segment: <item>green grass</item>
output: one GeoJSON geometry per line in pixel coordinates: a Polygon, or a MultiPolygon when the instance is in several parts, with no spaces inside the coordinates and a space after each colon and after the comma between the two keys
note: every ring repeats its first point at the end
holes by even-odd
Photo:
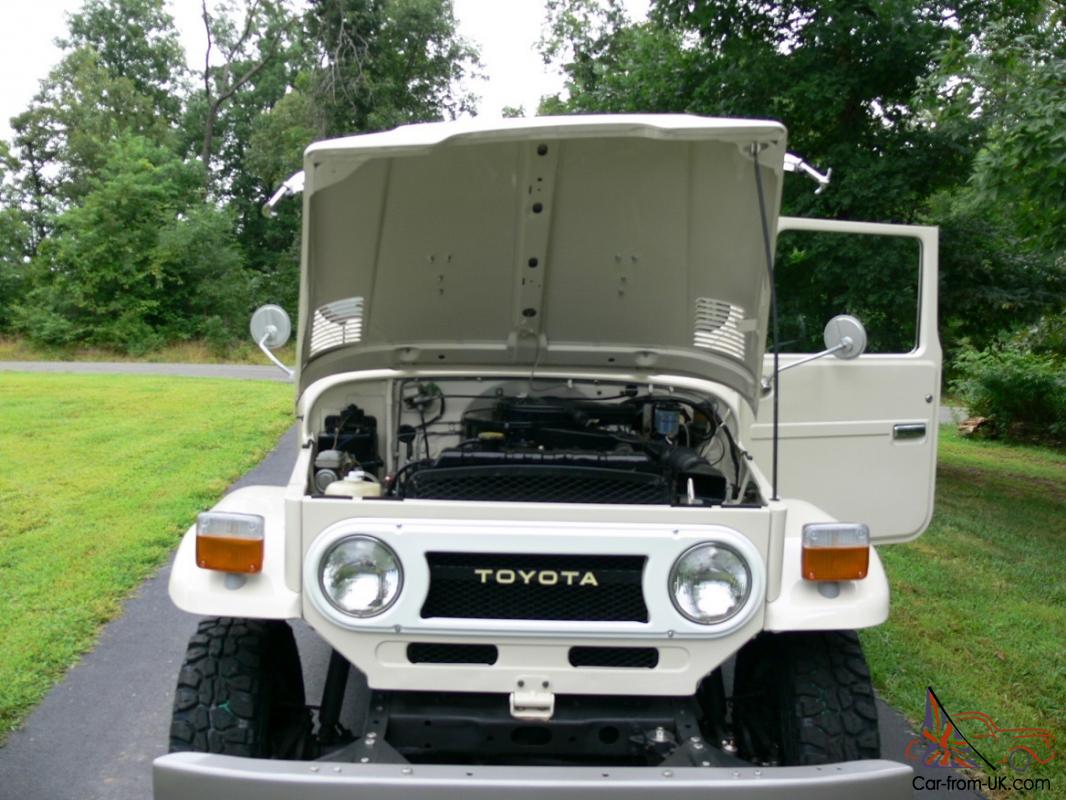
{"type": "MultiPolygon", "coordinates": [[[[141,355],[133,356],[122,352],[98,348],[79,347],[61,348],[44,348],[36,346],[24,339],[0,337],[0,361],[78,361],[176,363],[216,363],[262,365],[269,365],[269,361],[252,341],[234,342],[220,351],[201,341],[174,343],[141,355]]],[[[295,345],[291,342],[273,353],[284,363],[291,364],[295,361],[295,345]]]]}
{"type": "Polygon", "coordinates": [[[197,512],[212,505],[230,482],[261,459],[292,421],[292,386],[265,382],[126,376],[0,373],[0,741],[78,658],[92,646],[101,625],[116,615],[124,598],[164,562],[197,512]]]}
{"type": "MultiPolygon", "coordinates": [[[[892,609],[889,622],[862,635],[876,685],[887,701],[917,724],[924,718],[924,688],[931,684],[949,711],[983,711],[1002,727],[1032,726],[1050,729],[1060,742],[1066,730],[1066,479],[1066,453],[1052,449],[961,439],[949,426],[942,429],[939,457],[936,511],[930,528],[917,542],[880,548],[892,589],[892,609]]],[[[1050,777],[1053,791],[1042,796],[1066,797],[1066,752],[1059,752],[1057,759],[1029,774],[1050,777]]]]}

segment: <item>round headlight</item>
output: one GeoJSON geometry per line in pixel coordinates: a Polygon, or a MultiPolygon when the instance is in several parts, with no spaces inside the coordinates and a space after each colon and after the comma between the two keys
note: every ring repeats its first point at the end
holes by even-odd
{"type": "Polygon", "coordinates": [[[401,563],[393,551],[377,539],[362,534],[341,539],[329,548],[320,561],[320,580],[322,591],[331,604],[343,613],[362,618],[376,616],[390,607],[399,595],[403,580],[401,563]]]}
{"type": "Polygon", "coordinates": [[[748,564],[736,551],[722,544],[704,543],[691,548],[679,557],[672,568],[669,579],[671,598],[678,611],[688,619],[701,624],[713,624],[723,622],[736,614],[744,605],[751,591],[752,577],[748,564]]]}

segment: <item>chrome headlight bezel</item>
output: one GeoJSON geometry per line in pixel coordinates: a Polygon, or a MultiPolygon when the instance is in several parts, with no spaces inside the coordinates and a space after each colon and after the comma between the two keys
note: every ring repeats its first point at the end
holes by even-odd
{"type": "Polygon", "coordinates": [[[336,612],[354,620],[367,620],[380,616],[393,607],[403,592],[404,584],[404,571],[402,562],[394,549],[376,536],[360,533],[352,533],[335,538],[320,552],[315,569],[319,593],[322,599],[336,612]],[[354,611],[338,603],[326,586],[325,575],[327,564],[331,556],[340,548],[354,542],[366,542],[384,551],[392,561],[397,573],[396,585],[389,598],[381,605],[365,612],[354,611]]]}
{"type": "Polygon", "coordinates": [[[753,604],[753,596],[757,591],[761,591],[761,584],[749,558],[744,555],[739,549],[721,541],[703,541],[688,547],[675,559],[668,574],[666,589],[670,600],[675,610],[686,620],[697,625],[718,629],[741,624],[748,616],[753,604]],[[695,617],[682,607],[675,590],[675,583],[680,569],[684,561],[694,553],[708,548],[712,548],[727,553],[736,559],[744,569],[745,583],[745,593],[728,613],[711,619],[695,617]]]}

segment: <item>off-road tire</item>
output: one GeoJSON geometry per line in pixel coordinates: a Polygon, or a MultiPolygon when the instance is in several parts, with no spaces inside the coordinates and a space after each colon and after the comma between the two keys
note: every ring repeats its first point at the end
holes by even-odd
{"type": "Polygon", "coordinates": [[[223,618],[210,618],[200,621],[196,634],[191,637],[176,688],[170,734],[170,752],[194,751],[260,758],[300,758],[310,739],[310,718],[306,707],[302,673],[298,653],[291,629],[285,621],[223,618]]]}
{"type": "Polygon", "coordinates": [[[817,765],[881,757],[876,705],[867,664],[856,633],[850,631],[761,634],[738,653],[734,682],[733,715],[742,756],[749,760],[786,765],[817,765]]]}

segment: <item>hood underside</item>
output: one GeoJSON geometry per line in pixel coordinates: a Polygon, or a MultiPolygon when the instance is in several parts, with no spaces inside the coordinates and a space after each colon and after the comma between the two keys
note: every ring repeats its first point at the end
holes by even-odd
{"type": "Polygon", "coordinates": [[[306,152],[300,322],[299,392],[316,380],[338,372],[389,367],[407,369],[502,367],[682,374],[720,381],[755,405],[766,333],[769,287],[752,152],[757,143],[768,230],[775,236],[787,134],[780,124],[760,121],[653,115],[574,117],[435,123],[313,144],[306,152]]]}

